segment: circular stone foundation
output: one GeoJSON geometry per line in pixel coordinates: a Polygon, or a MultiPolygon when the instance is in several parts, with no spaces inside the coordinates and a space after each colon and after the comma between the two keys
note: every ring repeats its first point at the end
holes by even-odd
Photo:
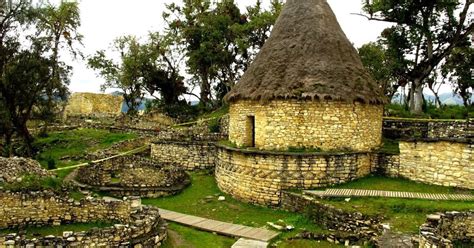
{"type": "Polygon", "coordinates": [[[217,145],[218,153],[215,172],[218,186],[223,191],[242,201],[263,205],[279,205],[282,190],[293,189],[309,189],[343,183],[363,177],[371,173],[371,165],[375,162],[376,154],[360,152],[332,153],[301,153],[273,152],[239,149],[217,145]]]}
{"type": "Polygon", "coordinates": [[[112,195],[121,197],[126,196],[137,196],[153,198],[177,194],[190,184],[190,179],[188,174],[183,170],[176,167],[178,166],[159,164],[152,161],[147,158],[139,156],[122,156],[105,161],[91,164],[87,166],[77,169],[71,176],[73,183],[84,189],[106,192],[112,195]]]}
{"type": "Polygon", "coordinates": [[[278,100],[272,100],[264,104],[257,101],[241,100],[230,104],[229,140],[239,146],[252,146],[261,150],[287,150],[291,148],[318,148],[325,151],[330,150],[371,151],[381,146],[382,132],[382,124],[383,106],[367,104],[330,101],[278,100]]]}
{"type": "Polygon", "coordinates": [[[65,196],[61,196],[51,192],[40,192],[18,193],[0,192],[0,229],[17,229],[21,230],[26,227],[56,226],[69,224],[102,222],[121,223],[105,228],[94,228],[88,231],[79,232],[65,231],[62,236],[48,235],[50,236],[31,238],[23,234],[14,233],[8,234],[0,234],[0,247],[159,247],[167,237],[166,224],[161,218],[157,208],[142,206],[139,198],[131,197],[122,201],[108,201],[88,198],[76,201],[65,196]]]}

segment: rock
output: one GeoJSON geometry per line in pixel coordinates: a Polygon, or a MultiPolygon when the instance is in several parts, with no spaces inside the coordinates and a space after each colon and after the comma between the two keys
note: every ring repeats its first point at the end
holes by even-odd
{"type": "Polygon", "coordinates": [[[351,200],[351,198],[345,198],[346,203],[347,202],[350,202],[351,200]]]}
{"type": "Polygon", "coordinates": [[[223,196],[219,196],[218,199],[218,201],[224,201],[227,199],[223,196]]]}
{"type": "Polygon", "coordinates": [[[285,227],[275,224],[271,222],[267,222],[267,224],[273,228],[281,231],[285,230],[285,227]]]}

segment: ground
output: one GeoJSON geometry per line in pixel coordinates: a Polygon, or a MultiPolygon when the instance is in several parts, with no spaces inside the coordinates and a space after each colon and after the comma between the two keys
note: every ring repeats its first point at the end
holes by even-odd
{"type": "MultiPolygon", "coordinates": [[[[303,230],[320,233],[327,232],[323,228],[316,225],[304,215],[248,204],[238,201],[223,193],[218,188],[213,175],[210,171],[190,172],[192,184],[179,195],[156,199],[144,199],[142,203],[166,209],[207,218],[255,227],[268,227],[267,222],[274,222],[282,221],[286,224],[294,226],[294,231],[283,233],[272,242],[273,246],[280,247],[303,248],[316,247],[341,247],[330,243],[304,240],[288,240],[303,230]],[[226,201],[218,201],[218,196],[224,196],[226,201]]],[[[416,234],[420,225],[425,222],[426,215],[439,211],[468,210],[473,208],[474,202],[442,201],[374,198],[351,198],[349,202],[340,198],[322,199],[326,203],[344,209],[373,215],[378,214],[386,217],[385,221],[391,224],[393,230],[411,234],[416,234]]],[[[63,167],[84,161],[83,154],[106,148],[120,141],[135,138],[137,135],[129,134],[112,133],[103,130],[85,129],[53,133],[47,137],[38,139],[36,145],[42,148],[38,158],[43,166],[48,167],[48,160],[52,159],[57,167],[63,167]]],[[[339,188],[373,189],[380,190],[437,193],[470,193],[474,195],[474,191],[468,191],[445,187],[422,184],[402,179],[393,179],[377,176],[370,176],[362,179],[334,187],[339,188]]],[[[169,239],[165,242],[164,247],[188,247],[192,248],[209,247],[230,247],[237,239],[196,230],[176,224],[169,223],[169,239]]],[[[54,227],[30,228],[26,230],[29,236],[37,233],[44,235],[58,235],[65,231],[79,231],[88,230],[93,227],[103,227],[111,224],[103,223],[89,223],[54,227]]],[[[77,200],[84,196],[78,192],[71,192],[72,197],[77,200]]],[[[58,173],[61,178],[68,174],[71,170],[65,170],[58,173]]],[[[17,230],[4,230],[1,232],[13,232],[17,230]]]]}

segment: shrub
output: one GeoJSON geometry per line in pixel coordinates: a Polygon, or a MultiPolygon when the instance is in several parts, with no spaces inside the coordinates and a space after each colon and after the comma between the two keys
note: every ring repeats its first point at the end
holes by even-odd
{"type": "Polygon", "coordinates": [[[13,182],[15,183],[5,184],[5,189],[17,192],[40,191],[49,189],[50,190],[58,191],[61,189],[62,183],[58,178],[48,177],[40,177],[37,175],[31,174],[27,174],[23,176],[21,181],[13,182]]]}
{"type": "Polygon", "coordinates": [[[57,168],[56,165],[56,161],[50,156],[46,159],[47,161],[47,166],[48,170],[53,170],[57,168]]]}

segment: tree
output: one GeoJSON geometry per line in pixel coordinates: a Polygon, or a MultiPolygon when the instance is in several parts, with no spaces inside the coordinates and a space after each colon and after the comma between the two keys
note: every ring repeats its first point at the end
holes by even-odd
{"type": "Polygon", "coordinates": [[[474,63],[474,49],[470,42],[466,42],[465,45],[455,48],[448,58],[447,57],[446,62],[442,67],[442,73],[445,78],[449,79],[454,89],[454,93],[460,95],[463,100],[463,104],[467,107],[472,105],[471,99],[472,95],[472,91],[474,87],[474,77],[473,73],[474,63]]]}
{"type": "Polygon", "coordinates": [[[163,15],[169,26],[168,31],[176,37],[176,42],[185,54],[188,73],[193,76],[193,82],[199,85],[201,90],[199,98],[202,104],[209,107],[213,105],[212,99],[216,98],[214,104],[220,104],[223,97],[239,79],[268,37],[271,29],[281,9],[281,1],[272,0],[272,10],[264,11],[261,7],[261,2],[257,1],[255,6],[247,8],[248,14],[243,14],[233,0],[228,0],[212,3],[208,0],[187,0],[182,7],[174,4],[167,5],[168,11],[163,15]],[[217,93],[213,96],[212,88],[217,93]]]}
{"type": "Polygon", "coordinates": [[[88,61],[90,67],[99,71],[99,74],[107,81],[102,87],[103,91],[108,88],[119,88],[124,92],[123,96],[128,107],[130,115],[136,115],[138,107],[146,92],[152,96],[158,92],[165,104],[178,104],[179,98],[186,90],[184,86],[184,77],[181,76],[178,69],[178,65],[174,62],[169,49],[170,44],[168,38],[155,33],[151,34],[148,42],[141,44],[135,36],[126,36],[116,39],[113,46],[116,52],[120,53],[120,62],[116,62],[112,59],[107,57],[104,51],[99,51],[92,57],[88,61]]]}
{"type": "Polygon", "coordinates": [[[3,136],[7,155],[12,155],[12,137],[15,133],[23,140],[24,154],[19,155],[33,156],[33,149],[32,145],[33,139],[27,128],[26,123],[32,116],[35,110],[52,108],[54,103],[51,99],[65,99],[67,92],[68,77],[70,68],[58,60],[52,58],[52,45],[48,42],[48,37],[38,32],[38,8],[34,8],[28,0],[11,1],[8,8],[3,8],[0,13],[0,114],[2,118],[0,130],[3,136]],[[34,31],[37,35],[24,35],[24,30],[34,31]],[[55,73],[60,80],[53,80],[55,73]]]}
{"type": "Polygon", "coordinates": [[[358,49],[359,54],[364,65],[378,83],[383,90],[388,99],[393,99],[393,97],[398,90],[400,86],[404,86],[404,82],[403,79],[398,77],[399,65],[404,66],[398,60],[399,56],[393,56],[382,44],[378,43],[371,42],[362,46],[362,47],[358,49]]]}
{"type": "Polygon", "coordinates": [[[58,6],[48,3],[44,6],[39,8],[36,14],[38,19],[37,30],[37,35],[44,38],[45,42],[49,43],[52,49],[51,58],[53,62],[52,73],[53,74],[51,87],[48,91],[49,108],[43,109],[43,116],[50,119],[57,115],[58,110],[55,110],[56,105],[51,103],[55,101],[53,95],[53,91],[62,85],[60,72],[59,53],[60,49],[67,49],[75,58],[78,55],[82,56],[81,52],[75,46],[77,43],[82,45],[83,36],[77,32],[81,24],[79,5],[78,2],[66,1],[62,0],[58,6]]]}
{"type": "Polygon", "coordinates": [[[474,31],[474,24],[468,16],[472,0],[455,0],[451,1],[439,0],[428,1],[420,0],[365,0],[364,5],[364,11],[369,15],[365,16],[370,20],[389,22],[395,25],[387,29],[382,34],[383,39],[391,49],[401,52],[406,63],[405,70],[400,74],[411,83],[410,96],[410,110],[414,113],[421,113],[423,102],[423,87],[427,78],[429,78],[435,68],[458,46],[474,31]]]}

